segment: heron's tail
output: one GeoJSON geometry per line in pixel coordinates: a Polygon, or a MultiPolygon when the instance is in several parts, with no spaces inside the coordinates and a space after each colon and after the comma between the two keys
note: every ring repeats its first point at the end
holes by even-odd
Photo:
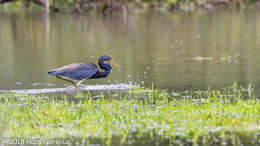
{"type": "Polygon", "coordinates": [[[54,76],[52,75],[57,75],[58,72],[56,70],[52,70],[52,71],[47,72],[48,74],[54,76]]]}

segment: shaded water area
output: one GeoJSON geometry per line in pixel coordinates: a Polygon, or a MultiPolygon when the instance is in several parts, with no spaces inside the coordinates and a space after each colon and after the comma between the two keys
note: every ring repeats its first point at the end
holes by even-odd
{"type": "Polygon", "coordinates": [[[260,71],[259,65],[260,59],[260,18],[257,11],[244,12],[228,11],[221,11],[180,12],[170,13],[159,13],[158,12],[129,14],[125,17],[116,14],[112,15],[86,15],[82,16],[57,14],[47,17],[40,13],[31,13],[27,14],[13,13],[0,13],[0,66],[1,70],[0,75],[0,89],[6,90],[11,89],[34,89],[67,87],[64,82],[47,75],[46,71],[68,64],[78,62],[92,62],[96,63],[101,55],[107,54],[128,70],[127,74],[114,69],[107,79],[102,79],[85,81],[83,84],[97,85],[95,84],[105,85],[123,83],[127,84],[132,83],[136,83],[140,85],[149,86],[154,83],[155,87],[171,89],[218,87],[229,85],[236,80],[241,83],[246,84],[250,83],[257,88],[260,86],[260,78],[257,76],[260,71]]]}

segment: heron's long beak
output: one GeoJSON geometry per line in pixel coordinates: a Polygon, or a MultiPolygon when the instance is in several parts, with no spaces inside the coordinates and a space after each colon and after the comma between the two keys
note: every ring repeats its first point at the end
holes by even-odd
{"type": "Polygon", "coordinates": [[[110,63],[116,67],[117,67],[121,70],[125,72],[126,72],[126,69],[115,62],[114,62],[111,58],[110,63]]]}

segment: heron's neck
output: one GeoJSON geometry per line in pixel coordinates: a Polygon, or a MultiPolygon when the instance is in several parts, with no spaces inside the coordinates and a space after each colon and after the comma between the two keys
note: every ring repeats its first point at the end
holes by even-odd
{"type": "Polygon", "coordinates": [[[112,69],[112,67],[108,64],[104,64],[104,62],[101,58],[98,63],[100,68],[105,71],[98,70],[91,78],[104,78],[108,76],[112,69]]]}
{"type": "Polygon", "coordinates": [[[91,79],[104,78],[108,76],[111,71],[111,69],[107,69],[104,71],[102,71],[98,70],[91,78],[90,76],[91,79]]]}
{"type": "Polygon", "coordinates": [[[100,68],[104,70],[105,70],[105,73],[108,69],[109,71],[110,72],[112,68],[110,64],[108,63],[105,64],[103,59],[101,59],[103,58],[99,59],[98,63],[100,68]]]}
{"type": "Polygon", "coordinates": [[[98,72],[101,78],[103,77],[107,77],[110,73],[111,72],[111,68],[107,69],[103,70],[105,71],[101,71],[99,70],[98,72]]]}

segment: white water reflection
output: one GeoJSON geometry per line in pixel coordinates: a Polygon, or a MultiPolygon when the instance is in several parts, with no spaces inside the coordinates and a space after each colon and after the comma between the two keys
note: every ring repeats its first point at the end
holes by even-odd
{"type": "MultiPolygon", "coordinates": [[[[25,94],[33,94],[50,93],[66,92],[70,92],[75,91],[74,86],[69,86],[65,88],[51,88],[35,89],[31,89],[13,90],[0,90],[0,92],[9,92],[25,94]]],[[[109,90],[124,90],[128,89],[133,88],[133,85],[123,84],[113,84],[109,85],[81,85],[77,91],[95,91],[102,90],[100,91],[109,90]]]]}

